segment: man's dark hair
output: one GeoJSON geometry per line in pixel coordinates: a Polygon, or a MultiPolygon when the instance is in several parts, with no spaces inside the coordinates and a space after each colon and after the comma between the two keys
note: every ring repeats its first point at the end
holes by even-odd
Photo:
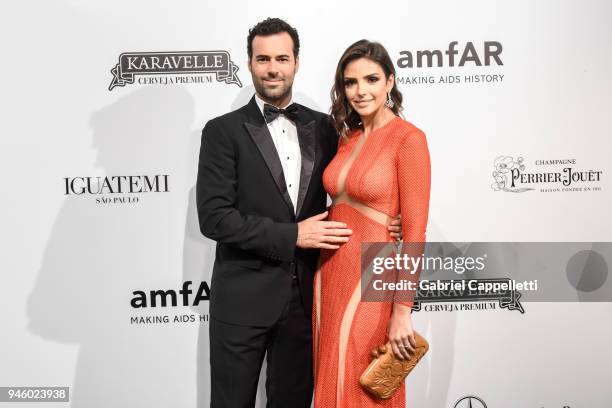
{"type": "Polygon", "coordinates": [[[247,49],[249,59],[251,59],[253,54],[252,43],[255,36],[267,36],[284,32],[288,33],[292,39],[293,43],[293,53],[295,58],[297,58],[299,53],[299,37],[296,29],[283,20],[278,18],[268,18],[256,24],[256,25],[249,30],[247,49]]]}

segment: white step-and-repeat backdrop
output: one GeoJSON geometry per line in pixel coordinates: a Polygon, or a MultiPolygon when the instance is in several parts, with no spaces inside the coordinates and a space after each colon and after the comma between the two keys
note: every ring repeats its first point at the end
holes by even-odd
{"type": "MultiPolygon", "coordinates": [[[[309,2],[107,1],[51,0],[5,4],[1,19],[2,129],[0,160],[2,178],[0,386],[69,386],[70,402],[31,403],[48,407],[205,407],[209,404],[208,295],[215,244],[200,235],[195,207],[195,181],[201,129],[207,120],[246,104],[254,92],[247,66],[246,41],[249,27],[269,16],[282,17],[299,30],[302,46],[293,95],[299,103],[327,112],[334,68],[345,47],[361,38],[377,40],[387,47],[397,67],[397,82],[405,100],[405,117],[427,133],[432,160],[432,189],[428,239],[434,241],[612,241],[612,80],[612,4],[604,0],[490,1],[317,1],[309,2]],[[174,53],[174,58],[155,60],[164,51],[174,53]],[[514,178],[504,171],[515,168],[523,177],[514,178]],[[559,180],[537,175],[561,173],[559,180]]],[[[501,307],[426,307],[415,314],[415,327],[431,341],[431,351],[407,381],[408,407],[447,408],[487,407],[612,408],[610,303],[524,303],[524,313],[501,307]]],[[[266,406],[261,386],[257,406],[266,406]]],[[[0,401],[0,407],[23,404],[0,401]]]]}

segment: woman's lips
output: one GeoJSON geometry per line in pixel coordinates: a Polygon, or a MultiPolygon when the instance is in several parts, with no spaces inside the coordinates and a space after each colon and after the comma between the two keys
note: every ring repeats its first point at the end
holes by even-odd
{"type": "Polygon", "coordinates": [[[361,101],[354,101],[355,105],[362,107],[360,106],[365,106],[374,100],[359,100],[361,101]]]}

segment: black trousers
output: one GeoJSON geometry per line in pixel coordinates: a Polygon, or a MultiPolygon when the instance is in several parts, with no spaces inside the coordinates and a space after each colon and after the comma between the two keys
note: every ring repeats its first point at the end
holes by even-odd
{"type": "Polygon", "coordinates": [[[292,287],[292,294],[279,319],[271,327],[255,327],[234,325],[211,319],[209,331],[210,340],[211,388],[211,408],[254,408],[259,376],[264,356],[267,352],[267,366],[266,389],[268,408],[309,408],[311,404],[313,388],[312,347],[312,335],[311,316],[306,314],[302,305],[298,281],[294,277],[292,287]]]}

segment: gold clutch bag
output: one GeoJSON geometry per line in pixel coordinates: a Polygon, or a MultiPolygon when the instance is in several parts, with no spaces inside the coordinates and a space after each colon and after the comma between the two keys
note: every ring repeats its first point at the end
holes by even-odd
{"type": "Polygon", "coordinates": [[[416,349],[415,353],[411,354],[409,359],[405,360],[400,360],[396,358],[389,343],[373,350],[372,353],[373,360],[361,376],[359,381],[361,386],[370,394],[380,399],[387,399],[391,397],[399,387],[403,384],[406,377],[429,349],[429,344],[420,334],[415,331],[416,349]]]}

